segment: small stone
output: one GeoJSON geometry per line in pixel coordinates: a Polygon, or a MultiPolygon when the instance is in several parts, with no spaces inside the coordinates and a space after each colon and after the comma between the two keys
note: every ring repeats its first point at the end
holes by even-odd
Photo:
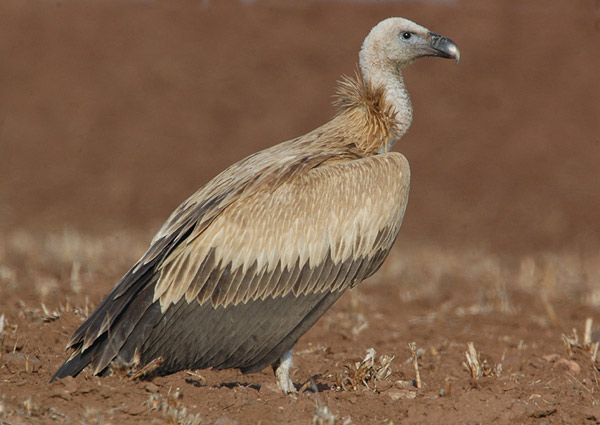
{"type": "Polygon", "coordinates": [[[226,416],[221,416],[215,421],[215,425],[239,425],[241,424],[237,421],[226,416]]]}
{"type": "Polygon", "coordinates": [[[591,406],[593,407],[588,407],[583,409],[583,413],[584,413],[586,419],[590,421],[594,421],[596,422],[600,421],[600,406],[591,406]]]}
{"type": "Polygon", "coordinates": [[[64,378],[59,381],[64,387],[64,391],[69,394],[71,394],[77,392],[78,388],[77,382],[76,381],[74,377],[70,376],[64,378]]]}
{"type": "Polygon", "coordinates": [[[159,387],[155,384],[151,383],[147,383],[144,388],[145,390],[146,391],[152,393],[156,393],[159,391],[159,387]]]}
{"type": "Polygon", "coordinates": [[[412,380],[399,380],[395,382],[395,386],[396,386],[403,389],[414,388],[415,388],[415,382],[412,380]]]}
{"type": "Polygon", "coordinates": [[[2,355],[2,359],[8,369],[14,373],[16,373],[24,371],[28,373],[32,373],[38,371],[41,365],[41,361],[34,355],[17,352],[13,353],[7,353],[2,355]]]}
{"type": "Polygon", "coordinates": [[[568,360],[561,358],[556,363],[556,365],[563,365],[567,367],[571,372],[575,374],[579,374],[581,372],[581,368],[578,364],[578,363],[573,360],[568,360]]]}
{"type": "Polygon", "coordinates": [[[390,390],[385,393],[394,401],[396,401],[402,399],[412,399],[416,398],[416,391],[411,391],[407,390],[403,389],[405,390],[390,390]]]}
{"type": "Polygon", "coordinates": [[[127,414],[133,416],[138,416],[148,411],[147,407],[143,405],[138,405],[140,406],[135,406],[131,407],[125,411],[127,414]]]}
{"type": "Polygon", "coordinates": [[[546,355],[542,356],[543,359],[548,362],[554,362],[556,361],[561,357],[557,354],[548,354],[550,355],[546,355]]]}

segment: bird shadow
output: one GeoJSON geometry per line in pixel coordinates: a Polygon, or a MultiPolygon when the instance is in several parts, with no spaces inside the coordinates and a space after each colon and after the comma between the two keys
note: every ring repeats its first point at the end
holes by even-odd
{"type": "Polygon", "coordinates": [[[216,388],[227,388],[231,389],[239,387],[243,387],[253,389],[260,392],[261,386],[257,384],[252,384],[247,382],[243,382],[233,381],[234,382],[229,382],[221,383],[217,385],[213,386],[216,388]]]}
{"type": "MultiPolygon", "coordinates": [[[[233,382],[224,382],[216,385],[212,385],[213,388],[226,388],[230,389],[242,387],[247,388],[253,389],[260,392],[261,386],[257,384],[253,384],[246,382],[231,381],[233,382]]],[[[207,387],[210,386],[197,379],[186,378],[185,381],[186,383],[195,387],[207,387]]]]}
{"type": "MultiPolygon", "coordinates": [[[[319,393],[330,390],[333,388],[328,384],[320,382],[316,382],[315,379],[319,379],[320,375],[316,375],[308,379],[308,380],[301,384],[296,383],[295,385],[297,392],[319,393]]],[[[230,382],[225,382],[211,386],[214,388],[226,388],[231,389],[244,387],[243,388],[253,389],[257,391],[261,391],[261,385],[245,382],[234,381],[230,382]]],[[[210,386],[197,379],[188,378],[184,381],[190,385],[197,388],[210,386]]]]}

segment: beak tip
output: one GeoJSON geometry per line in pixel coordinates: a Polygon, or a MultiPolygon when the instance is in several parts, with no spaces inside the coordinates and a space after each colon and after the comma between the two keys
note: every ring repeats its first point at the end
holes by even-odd
{"type": "Polygon", "coordinates": [[[454,58],[457,64],[459,63],[460,59],[460,51],[457,46],[455,42],[450,39],[434,33],[430,33],[431,39],[430,45],[433,50],[433,56],[438,56],[448,58],[454,58]]]}
{"type": "Polygon", "coordinates": [[[460,62],[460,56],[461,58],[460,51],[456,45],[457,44],[452,43],[452,44],[448,46],[448,52],[450,56],[450,57],[454,58],[457,64],[460,62]]]}

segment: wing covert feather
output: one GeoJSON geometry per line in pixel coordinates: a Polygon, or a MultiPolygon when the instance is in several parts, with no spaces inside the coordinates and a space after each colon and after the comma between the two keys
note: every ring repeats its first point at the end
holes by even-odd
{"type": "Polygon", "coordinates": [[[373,267],[379,267],[382,261],[374,261],[383,253],[387,254],[400,228],[408,197],[410,172],[407,160],[400,153],[388,153],[314,168],[282,183],[272,192],[267,187],[231,205],[219,214],[204,231],[175,249],[158,268],[160,275],[154,299],[160,299],[163,310],[179,301],[185,293],[188,301],[195,295],[200,304],[210,300],[214,306],[234,304],[268,296],[283,296],[292,291],[295,295],[309,291],[341,290],[353,285],[374,272],[373,267]],[[213,269],[208,274],[206,258],[214,254],[213,269]],[[332,273],[340,266],[339,273],[332,273]],[[207,278],[196,278],[199,274],[207,278]]]}

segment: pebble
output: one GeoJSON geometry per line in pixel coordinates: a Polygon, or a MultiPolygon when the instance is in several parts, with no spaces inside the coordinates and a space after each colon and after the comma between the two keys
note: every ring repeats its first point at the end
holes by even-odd
{"type": "Polygon", "coordinates": [[[144,389],[148,392],[152,393],[156,393],[159,391],[159,387],[157,385],[152,383],[149,383],[145,385],[144,389]]]}
{"type": "Polygon", "coordinates": [[[575,374],[579,374],[581,372],[581,368],[578,363],[573,360],[567,360],[562,358],[557,361],[556,360],[556,365],[563,365],[567,367],[571,372],[575,374]]]}
{"type": "Polygon", "coordinates": [[[64,378],[59,381],[64,387],[64,391],[69,394],[71,394],[77,391],[78,390],[78,386],[76,381],[74,377],[70,376],[64,378]]]}
{"type": "Polygon", "coordinates": [[[241,424],[237,421],[226,416],[221,416],[215,421],[215,425],[239,425],[241,424]]]}
{"type": "Polygon", "coordinates": [[[390,390],[385,393],[394,401],[396,401],[400,399],[412,399],[416,398],[416,391],[402,390],[390,390]]]}
{"type": "Polygon", "coordinates": [[[2,359],[7,368],[13,373],[17,373],[23,371],[30,373],[38,371],[41,365],[41,361],[34,355],[17,352],[14,353],[6,353],[2,355],[2,359]]]}

